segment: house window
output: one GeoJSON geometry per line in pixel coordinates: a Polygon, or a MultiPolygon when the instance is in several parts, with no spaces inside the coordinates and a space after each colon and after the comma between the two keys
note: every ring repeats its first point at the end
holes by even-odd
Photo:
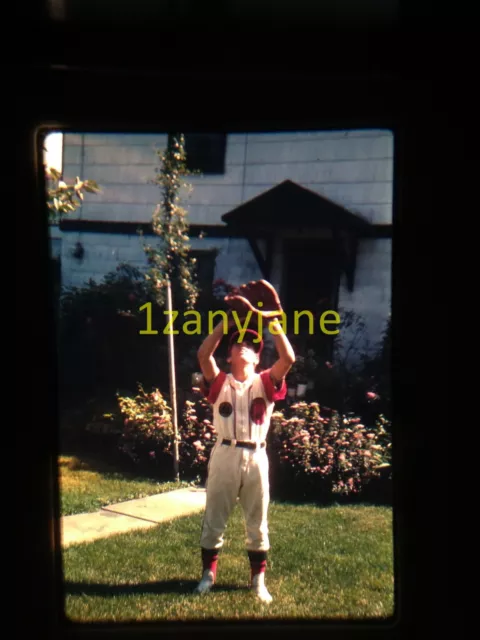
{"type": "Polygon", "coordinates": [[[226,134],[210,133],[185,133],[185,149],[187,157],[187,168],[192,171],[199,171],[203,174],[225,174],[226,134]]]}
{"type": "Polygon", "coordinates": [[[212,285],[214,278],[216,257],[219,252],[215,249],[210,250],[192,250],[189,252],[192,257],[196,258],[196,269],[201,299],[207,299],[211,295],[212,285]]]}

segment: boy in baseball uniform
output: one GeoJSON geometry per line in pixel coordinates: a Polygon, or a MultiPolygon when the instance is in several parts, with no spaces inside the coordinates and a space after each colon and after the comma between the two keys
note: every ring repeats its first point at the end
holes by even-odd
{"type": "MultiPolygon", "coordinates": [[[[286,397],[285,377],[295,360],[295,355],[278,319],[270,321],[270,330],[279,357],[271,368],[260,373],[256,372],[263,346],[261,335],[254,330],[243,328],[234,332],[229,341],[228,361],[231,366],[231,374],[220,371],[213,355],[224,334],[224,322],[220,322],[202,344],[197,354],[203,375],[203,392],[213,408],[213,424],[217,434],[217,441],[211,453],[208,469],[206,507],[200,541],[203,570],[203,575],[195,590],[198,594],[209,592],[215,582],[218,556],[223,543],[227,521],[238,497],[243,510],[246,526],[246,546],[251,568],[251,588],[262,602],[270,602],[272,598],[265,585],[264,579],[269,546],[267,515],[269,500],[268,460],[266,450],[266,439],[275,402],[286,397]]],[[[230,320],[229,327],[239,323],[230,320]]]]}

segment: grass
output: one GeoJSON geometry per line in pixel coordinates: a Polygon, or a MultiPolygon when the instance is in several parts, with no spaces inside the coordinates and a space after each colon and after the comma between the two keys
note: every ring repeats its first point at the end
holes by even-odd
{"type": "Polygon", "coordinates": [[[238,504],[229,520],[225,544],[219,559],[216,585],[210,594],[199,596],[192,593],[201,573],[199,542],[202,514],[177,519],[146,531],[123,534],[66,548],[63,554],[65,601],[65,613],[72,622],[192,621],[284,618],[324,618],[344,620],[386,617],[393,615],[394,594],[392,512],[390,508],[361,505],[322,507],[307,505],[300,506],[273,502],[270,507],[269,523],[272,548],[269,554],[266,583],[274,599],[270,606],[257,602],[248,588],[249,567],[244,545],[244,527],[242,513],[238,504]]]}
{"type": "Polygon", "coordinates": [[[91,458],[64,455],[59,457],[61,516],[97,511],[104,506],[132,499],[140,498],[188,486],[188,483],[164,482],[160,483],[153,479],[141,478],[132,473],[127,473],[107,464],[91,458]]]}

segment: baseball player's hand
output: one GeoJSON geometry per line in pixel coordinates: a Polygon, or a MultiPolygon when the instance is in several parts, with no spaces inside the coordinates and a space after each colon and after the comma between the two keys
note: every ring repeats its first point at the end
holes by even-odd
{"type": "Polygon", "coordinates": [[[225,302],[240,315],[247,316],[249,311],[262,316],[267,319],[272,319],[281,316],[283,311],[278,294],[273,286],[264,280],[250,282],[241,286],[235,295],[229,295],[225,297],[225,302]]]}

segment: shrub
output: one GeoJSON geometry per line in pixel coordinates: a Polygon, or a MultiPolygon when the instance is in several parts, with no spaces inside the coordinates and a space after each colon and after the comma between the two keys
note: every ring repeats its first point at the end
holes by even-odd
{"type": "MultiPolygon", "coordinates": [[[[159,470],[167,475],[172,473],[173,465],[173,442],[174,432],[171,407],[158,389],[154,389],[148,394],[139,384],[139,392],[136,397],[117,396],[120,410],[124,418],[124,428],[119,444],[120,450],[139,466],[146,467],[156,465],[159,470]]],[[[196,394],[196,401],[186,400],[178,429],[179,437],[180,472],[183,478],[205,477],[210,453],[216,439],[212,422],[212,411],[210,406],[200,394],[196,394]]]]}
{"type": "MultiPolygon", "coordinates": [[[[379,479],[383,470],[390,468],[391,446],[388,420],[380,414],[372,427],[365,426],[359,417],[350,414],[342,416],[333,410],[329,416],[322,415],[318,403],[299,402],[290,407],[287,415],[280,411],[273,412],[269,440],[269,454],[274,475],[274,489],[281,493],[287,486],[296,497],[302,492],[320,499],[335,496],[353,496],[361,494],[372,479],[379,479]]],[[[121,450],[142,467],[156,464],[157,468],[167,476],[173,472],[173,429],[170,407],[157,388],[147,394],[140,385],[136,398],[118,397],[121,412],[125,416],[124,431],[120,443],[121,450]]],[[[179,432],[180,473],[183,479],[206,479],[208,463],[216,438],[212,422],[212,408],[197,390],[192,400],[185,401],[179,432]]]]}
{"type": "MultiPolygon", "coordinates": [[[[146,384],[168,388],[168,369],[158,365],[167,358],[166,336],[160,331],[157,336],[140,335],[139,331],[146,328],[146,311],[139,311],[140,307],[151,299],[143,274],[139,269],[124,264],[105,276],[100,284],[92,280],[82,288],[72,287],[64,289],[61,296],[58,340],[59,362],[59,389],[63,407],[84,402],[90,397],[112,394],[119,388],[131,389],[136,387],[137,380],[141,380],[146,384]]],[[[153,317],[163,317],[159,310],[152,312],[153,317]]]]}
{"type": "Polygon", "coordinates": [[[179,429],[181,438],[179,451],[181,471],[186,478],[196,475],[202,480],[206,478],[208,463],[212,449],[216,441],[216,434],[212,424],[213,414],[211,406],[201,395],[197,393],[195,401],[186,400],[183,415],[183,420],[179,429]]]}
{"type": "Polygon", "coordinates": [[[391,322],[387,321],[383,334],[375,346],[370,347],[366,335],[366,326],[362,316],[352,311],[341,311],[342,327],[335,341],[335,348],[332,362],[317,362],[318,366],[311,375],[315,381],[315,389],[305,399],[321,397],[323,406],[335,407],[342,415],[351,412],[362,416],[362,420],[368,423],[373,423],[378,415],[383,414],[386,418],[391,419],[391,322]]]}
{"type": "Polygon", "coordinates": [[[319,497],[334,494],[352,495],[359,494],[372,479],[380,477],[381,469],[389,466],[391,443],[388,429],[389,423],[381,414],[373,426],[368,427],[361,423],[361,419],[352,414],[340,416],[338,412],[332,411],[329,417],[322,416],[318,403],[299,402],[289,407],[287,415],[279,411],[273,412],[270,437],[274,461],[285,485],[297,480],[297,486],[319,497]]]}
{"type": "Polygon", "coordinates": [[[172,421],[172,412],[166,400],[158,389],[155,388],[147,394],[139,383],[138,387],[139,392],[134,398],[117,395],[120,410],[124,418],[124,428],[119,443],[119,449],[136,463],[141,463],[141,466],[156,466],[159,471],[166,474],[171,473],[170,461],[173,447],[173,439],[174,431],[172,421]]]}

